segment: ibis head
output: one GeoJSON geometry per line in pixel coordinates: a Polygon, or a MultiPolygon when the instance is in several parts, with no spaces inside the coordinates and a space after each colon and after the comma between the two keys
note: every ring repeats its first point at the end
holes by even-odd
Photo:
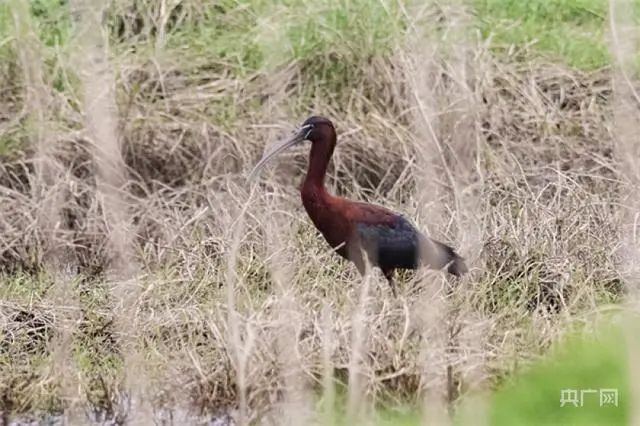
{"type": "Polygon", "coordinates": [[[312,145],[325,144],[330,144],[331,153],[335,144],[336,138],[334,125],[328,118],[321,116],[311,116],[305,120],[299,128],[291,137],[276,145],[273,149],[266,153],[249,174],[248,181],[251,183],[264,167],[274,158],[279,154],[294,146],[306,141],[310,141],[312,145]]]}

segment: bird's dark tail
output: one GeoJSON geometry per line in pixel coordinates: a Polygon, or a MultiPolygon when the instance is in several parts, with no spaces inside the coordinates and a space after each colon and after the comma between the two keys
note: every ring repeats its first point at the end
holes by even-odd
{"type": "Polygon", "coordinates": [[[441,269],[447,266],[447,272],[458,277],[468,272],[468,269],[463,258],[455,252],[453,248],[448,245],[432,239],[424,242],[423,247],[429,247],[426,251],[427,255],[427,263],[429,263],[432,268],[441,269]]]}

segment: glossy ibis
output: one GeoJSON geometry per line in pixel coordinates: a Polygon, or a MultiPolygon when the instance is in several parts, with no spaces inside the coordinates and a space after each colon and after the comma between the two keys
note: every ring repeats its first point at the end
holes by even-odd
{"type": "Polygon", "coordinates": [[[312,142],[307,173],[301,188],[302,203],[313,223],[328,243],[340,256],[353,262],[362,276],[365,272],[365,264],[361,249],[366,252],[371,264],[380,268],[389,283],[394,295],[396,295],[393,276],[396,269],[416,269],[423,266],[433,269],[441,269],[447,266],[447,271],[457,277],[467,272],[464,260],[450,246],[424,236],[404,217],[382,207],[361,202],[352,201],[329,194],[325,189],[324,180],[329,162],[333,153],[337,139],[334,125],[328,118],[321,116],[312,116],[305,120],[298,132],[291,138],[264,155],[251,172],[248,179],[250,183],[267,162],[286,149],[306,140],[312,142]]]}

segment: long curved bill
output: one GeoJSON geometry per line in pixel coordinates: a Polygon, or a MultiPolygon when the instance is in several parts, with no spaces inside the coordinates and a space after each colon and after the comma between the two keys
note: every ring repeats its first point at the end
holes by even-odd
{"type": "Polygon", "coordinates": [[[297,144],[306,139],[312,126],[308,125],[302,127],[294,136],[275,147],[274,149],[264,155],[262,159],[254,166],[247,179],[249,183],[251,183],[268,162],[280,153],[297,144]]]}

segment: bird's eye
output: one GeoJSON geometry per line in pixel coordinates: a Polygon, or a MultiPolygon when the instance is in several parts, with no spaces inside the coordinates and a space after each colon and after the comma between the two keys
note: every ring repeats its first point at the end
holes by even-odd
{"type": "Polygon", "coordinates": [[[308,131],[306,133],[305,138],[309,137],[309,136],[313,131],[315,128],[315,126],[311,125],[313,126],[309,127],[308,131]]]}

